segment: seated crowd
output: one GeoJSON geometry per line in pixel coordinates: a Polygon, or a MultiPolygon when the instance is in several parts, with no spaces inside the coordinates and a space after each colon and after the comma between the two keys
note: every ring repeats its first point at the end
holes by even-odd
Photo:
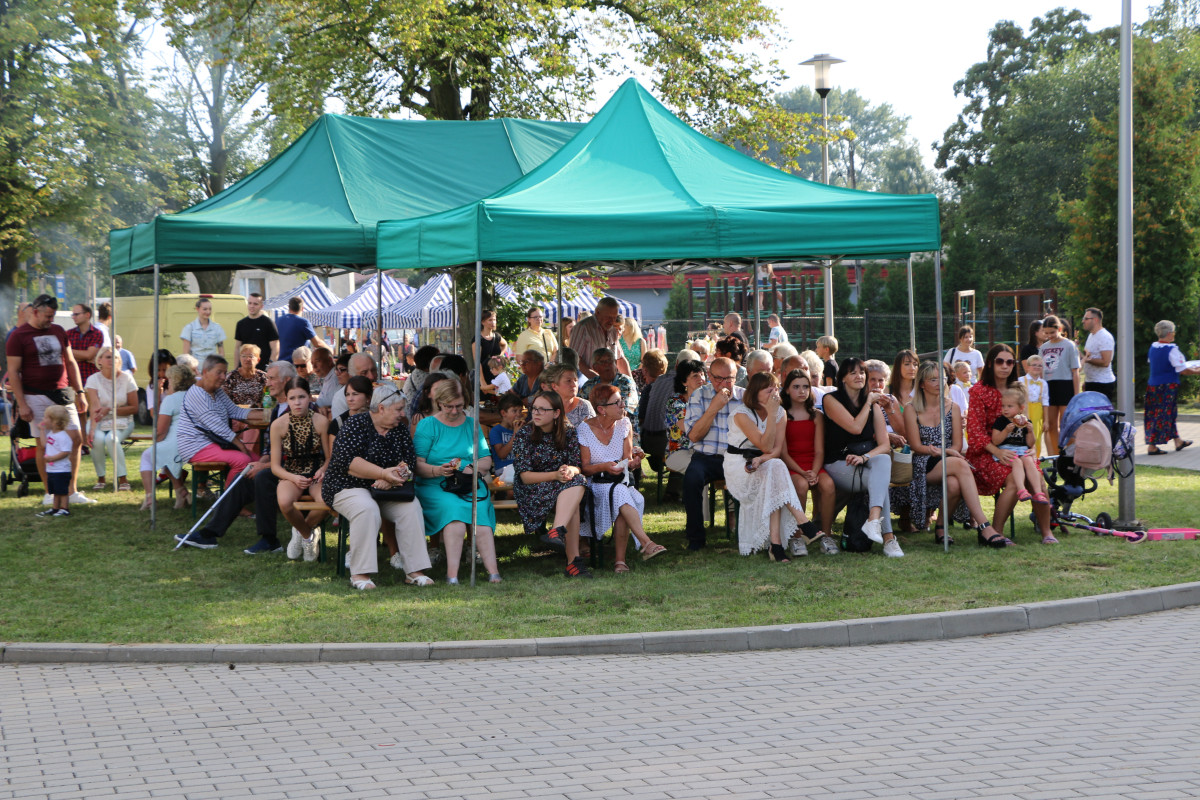
{"type": "MultiPolygon", "coordinates": [[[[832,531],[839,508],[855,497],[867,508],[860,532],[890,557],[903,557],[891,517],[897,511],[902,531],[932,529],[938,544],[947,541],[948,516],[974,528],[980,544],[1001,549],[1014,544],[999,532],[1017,502],[1030,501],[1044,542],[1053,543],[1046,489],[1036,465],[1033,433],[1012,349],[1002,344],[990,349],[977,372],[900,351],[893,364],[850,357],[836,361],[837,339],[820,337],[814,350],[796,351],[775,319],[767,348],[750,350],[736,314],[710,348],[697,343],[680,351],[671,366],[661,349],[645,348],[636,327],[621,326],[616,301],[606,298],[560,342],[540,330],[540,310],[530,308],[526,351],[515,354],[520,376],[511,381],[502,355],[488,355],[489,371],[478,379],[463,356],[427,346],[416,349],[403,384],[379,380],[374,359],[364,352],[336,355],[322,343],[295,347],[287,359],[263,363],[258,345],[242,344],[235,369],[219,353],[197,358],[160,351],[150,403],[160,392],[155,451],[147,450],[139,465],[149,507],[159,474],[173,483],[177,509],[193,503],[181,475],[188,463],[217,462],[226,466],[226,494],[201,528],[176,539],[200,550],[214,548],[235,519],[252,509],[259,540],[245,551],[249,555],[286,551],[289,558],[317,559],[322,522],[336,514],[348,525],[350,582],[358,589],[372,589],[379,569],[376,541],[381,532],[393,567],[413,586],[430,586],[432,566],[444,558],[447,583],[456,583],[469,530],[490,582],[501,581],[494,537],[493,473],[511,488],[525,532],[564,552],[568,577],[592,577],[585,552],[613,532],[616,573],[629,572],[629,539],[645,561],[666,551],[643,530],[644,500],[637,487],[644,458],[657,473],[668,472],[667,499],[683,500],[687,550],[706,548],[706,503],[714,483],[737,499],[737,543],[743,556],[764,550],[775,563],[806,555],[811,544],[829,556],[842,550],[832,531]],[[890,456],[897,446],[912,450],[912,478],[896,485],[890,456]],[[997,494],[994,525],[984,515],[979,498],[997,494]],[[292,527],[287,546],[277,537],[277,513],[292,527]],[[486,402],[473,406],[476,379],[486,402]],[[944,478],[950,505],[941,504],[944,478]],[[485,431],[476,441],[475,416],[485,431]]],[[[97,379],[86,381],[99,486],[111,457],[116,480],[127,486],[122,444],[134,427],[122,421],[136,409],[136,385],[114,379],[114,353],[105,347],[96,355],[97,379]]],[[[48,414],[43,424],[49,439],[69,425],[48,414]]]]}

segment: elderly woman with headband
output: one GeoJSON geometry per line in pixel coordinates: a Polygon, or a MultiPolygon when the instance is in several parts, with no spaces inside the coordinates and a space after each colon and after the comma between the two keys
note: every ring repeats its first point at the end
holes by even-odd
{"type": "Polygon", "coordinates": [[[371,575],[378,571],[376,540],[384,518],[394,523],[399,551],[406,569],[405,584],[430,586],[434,582],[423,572],[431,567],[422,529],[422,508],[418,499],[403,501],[375,499],[370,490],[401,487],[411,479],[411,471],[416,462],[414,446],[406,426],[402,424],[403,399],[396,387],[384,384],[373,391],[368,412],[349,417],[341,427],[335,441],[322,488],[322,500],[349,521],[351,585],[360,590],[375,589],[371,575]]]}

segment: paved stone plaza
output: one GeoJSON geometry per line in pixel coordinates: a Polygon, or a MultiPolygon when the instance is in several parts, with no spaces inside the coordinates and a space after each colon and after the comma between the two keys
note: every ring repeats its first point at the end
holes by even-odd
{"type": "Polygon", "coordinates": [[[267,665],[0,665],[0,798],[343,798],[901,798],[1183,798],[1200,796],[1200,686],[1196,683],[1200,607],[991,637],[861,647],[694,655],[605,656],[410,663],[267,665]]]}

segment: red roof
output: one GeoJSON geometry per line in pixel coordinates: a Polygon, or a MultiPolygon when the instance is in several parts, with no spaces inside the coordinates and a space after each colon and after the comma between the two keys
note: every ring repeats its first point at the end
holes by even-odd
{"type": "MultiPolygon", "coordinates": [[[[670,289],[674,280],[673,276],[656,273],[628,273],[612,275],[607,278],[608,288],[614,291],[625,289],[670,289]]],[[[777,276],[789,276],[795,274],[809,275],[820,278],[821,270],[818,266],[795,271],[789,268],[775,270],[777,276]]],[[[683,275],[693,287],[702,286],[712,281],[708,272],[694,272],[683,275]]],[[[725,273],[721,276],[733,280],[747,280],[746,271],[736,273],[725,273]]],[[[854,284],[854,270],[852,266],[847,266],[847,276],[850,283],[854,284]]]]}

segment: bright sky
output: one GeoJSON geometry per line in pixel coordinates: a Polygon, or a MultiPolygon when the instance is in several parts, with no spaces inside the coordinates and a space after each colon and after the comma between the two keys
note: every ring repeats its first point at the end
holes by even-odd
{"type": "MultiPolygon", "coordinates": [[[[834,87],[856,90],[872,104],[889,103],[899,115],[910,117],[909,132],[919,140],[927,165],[932,166],[934,154],[930,144],[939,141],[965,102],[954,94],[953,87],[971,65],[985,59],[989,31],[1001,19],[1012,20],[1027,32],[1032,19],[1060,6],[1076,8],[1091,16],[1090,29],[1120,25],[1121,0],[1079,0],[1073,3],[1044,0],[1009,0],[997,4],[940,0],[919,0],[905,3],[892,0],[859,0],[853,3],[820,3],[809,0],[767,0],[779,13],[784,33],[791,41],[778,58],[790,75],[785,91],[803,83],[812,86],[814,68],[797,65],[821,52],[843,59],[846,63],[833,65],[830,75],[834,87]]],[[[1133,25],[1146,21],[1149,8],[1133,2],[1133,25]]]]}

